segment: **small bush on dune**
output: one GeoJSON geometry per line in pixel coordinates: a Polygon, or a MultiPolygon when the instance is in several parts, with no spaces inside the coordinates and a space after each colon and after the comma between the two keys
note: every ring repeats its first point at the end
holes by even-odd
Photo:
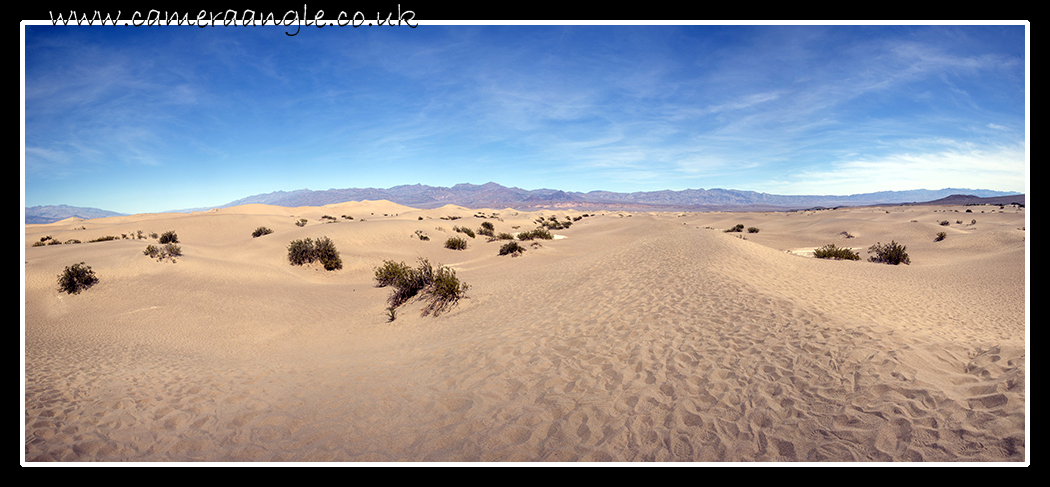
{"type": "Polygon", "coordinates": [[[175,243],[179,243],[177,235],[175,231],[167,231],[160,235],[158,242],[162,244],[175,243]]]}
{"type": "Polygon", "coordinates": [[[943,241],[947,236],[946,232],[939,232],[936,237],[935,240],[935,241],[940,242],[938,241],[943,241]]]}
{"type": "Polygon", "coordinates": [[[526,249],[516,242],[510,242],[500,247],[499,254],[500,256],[509,254],[513,257],[517,257],[521,255],[526,249]]]}
{"type": "Polygon", "coordinates": [[[457,226],[453,226],[453,230],[457,232],[466,234],[467,235],[471,238],[476,238],[475,232],[471,229],[457,226]]]}
{"type": "Polygon", "coordinates": [[[252,237],[255,238],[265,235],[272,234],[273,232],[274,231],[266,227],[259,227],[252,233],[252,237]]]}
{"type": "Polygon", "coordinates": [[[831,259],[854,260],[860,260],[859,253],[853,251],[847,248],[841,248],[837,247],[833,244],[828,244],[813,251],[816,258],[831,259]]]}
{"type": "Polygon", "coordinates": [[[750,227],[747,229],[748,233],[759,233],[759,228],[755,227],[750,227]]]}
{"type": "Polygon", "coordinates": [[[327,237],[321,237],[315,241],[308,238],[300,240],[295,240],[290,243],[288,249],[288,259],[292,265],[301,265],[318,262],[328,271],[342,269],[342,263],[341,258],[332,241],[327,237]]]}
{"type": "Polygon", "coordinates": [[[304,227],[308,222],[308,220],[304,218],[300,219],[294,224],[299,227],[304,227]]]}
{"type": "Polygon", "coordinates": [[[378,287],[392,286],[395,290],[388,299],[389,305],[387,311],[390,322],[396,318],[396,308],[419,294],[423,294],[428,302],[423,311],[423,316],[432,313],[437,315],[463,298],[469,286],[458,279],[454,270],[441,265],[435,270],[427,259],[420,258],[417,268],[413,269],[402,262],[384,261],[383,266],[375,268],[375,279],[378,287]]]}
{"type": "Polygon", "coordinates": [[[169,258],[175,263],[175,257],[183,256],[181,247],[173,243],[169,243],[159,248],[151,244],[147,246],[143,253],[145,255],[151,258],[155,258],[161,260],[169,258]]]}
{"type": "Polygon", "coordinates": [[[910,258],[906,251],[906,247],[891,240],[891,243],[884,245],[877,243],[869,248],[868,253],[874,253],[874,256],[869,257],[869,261],[879,263],[885,263],[893,265],[906,264],[910,264],[910,258]]]}
{"type": "Polygon", "coordinates": [[[78,294],[100,281],[92,270],[90,266],[85,266],[82,261],[81,263],[66,267],[63,273],[58,276],[59,291],[65,292],[69,294],[78,294]]]}
{"type": "Polygon", "coordinates": [[[744,229],[744,225],[742,224],[738,224],[733,227],[724,231],[726,233],[738,232],[742,232],[744,229]]]}
{"type": "Polygon", "coordinates": [[[317,239],[314,249],[314,258],[321,263],[324,268],[329,271],[341,269],[342,263],[340,255],[331,239],[325,236],[317,239]]]}
{"type": "Polygon", "coordinates": [[[541,227],[530,231],[521,232],[517,235],[519,240],[524,241],[538,239],[550,240],[553,239],[553,234],[546,228],[541,227]]]}
{"type": "Polygon", "coordinates": [[[465,250],[467,247],[467,243],[465,239],[458,237],[449,237],[445,244],[446,248],[454,250],[465,250]]]}

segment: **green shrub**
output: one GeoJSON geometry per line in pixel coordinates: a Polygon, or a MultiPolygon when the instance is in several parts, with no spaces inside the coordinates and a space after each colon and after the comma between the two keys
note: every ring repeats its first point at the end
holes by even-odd
{"type": "Polygon", "coordinates": [[[314,249],[314,259],[320,262],[325,269],[329,271],[341,269],[342,263],[340,255],[330,238],[324,236],[317,239],[314,249]]]}
{"type": "Polygon", "coordinates": [[[884,245],[877,243],[869,248],[868,253],[874,253],[875,255],[870,257],[868,261],[879,263],[885,263],[893,265],[906,264],[910,264],[910,259],[906,251],[906,247],[896,243],[894,240],[890,244],[884,245]]]}
{"type": "Polygon", "coordinates": [[[498,255],[510,255],[514,257],[520,256],[526,249],[516,242],[511,242],[503,245],[500,249],[498,255]]]}
{"type": "Polygon", "coordinates": [[[172,243],[167,243],[162,250],[164,257],[172,257],[183,256],[182,252],[181,247],[172,243]]]}
{"type": "Polygon", "coordinates": [[[292,265],[303,265],[313,261],[314,249],[314,244],[311,238],[305,238],[307,239],[295,240],[289,243],[288,252],[288,259],[292,265]]]}
{"type": "Polygon", "coordinates": [[[265,235],[272,234],[273,232],[274,231],[266,227],[259,227],[252,233],[252,237],[255,238],[265,235]]]}
{"type": "Polygon", "coordinates": [[[304,218],[300,219],[294,224],[299,227],[304,227],[308,222],[308,220],[304,218]]]}
{"type": "Polygon", "coordinates": [[[328,271],[342,269],[342,263],[341,258],[332,241],[327,237],[320,237],[315,242],[309,238],[292,241],[288,248],[288,259],[292,265],[301,265],[318,262],[328,271]]]}
{"type": "Polygon", "coordinates": [[[446,248],[454,250],[463,250],[467,248],[467,243],[465,239],[458,237],[449,237],[445,244],[446,248]]]}
{"type": "Polygon", "coordinates": [[[744,224],[738,224],[733,227],[724,231],[725,233],[738,232],[742,232],[744,228],[744,224]]]}
{"type": "Polygon", "coordinates": [[[100,281],[92,270],[90,266],[85,266],[82,261],[81,263],[66,267],[63,273],[58,276],[59,291],[63,291],[69,294],[78,294],[83,290],[87,289],[100,281]]]}
{"type": "Polygon", "coordinates": [[[514,240],[514,235],[504,232],[500,232],[495,238],[498,240],[514,240]]]}
{"type": "Polygon", "coordinates": [[[175,243],[179,243],[177,235],[175,231],[167,231],[162,234],[159,239],[158,242],[162,244],[175,243]]]}
{"type": "Polygon", "coordinates": [[[467,235],[471,238],[476,238],[475,232],[471,229],[462,227],[455,226],[454,225],[453,230],[457,232],[466,234],[467,235]]]}
{"type": "Polygon", "coordinates": [[[423,315],[431,313],[438,314],[464,297],[469,286],[459,280],[454,270],[440,265],[436,271],[427,259],[420,258],[416,269],[412,269],[402,262],[384,261],[384,265],[375,269],[375,277],[378,287],[392,286],[395,290],[389,298],[388,316],[392,322],[396,315],[394,309],[421,293],[426,297],[428,303],[423,310],[423,315]]]}
{"type": "Polygon", "coordinates": [[[833,244],[828,244],[813,251],[816,258],[831,259],[854,260],[860,260],[859,253],[855,252],[848,248],[841,248],[837,247],[833,244]]]}
{"type": "Polygon", "coordinates": [[[935,240],[936,241],[943,241],[947,236],[946,232],[939,232],[936,237],[935,240]]]}
{"type": "Polygon", "coordinates": [[[143,253],[145,255],[151,258],[155,258],[159,260],[162,260],[169,257],[174,263],[176,257],[183,256],[181,247],[173,243],[169,243],[159,248],[151,244],[147,246],[143,253]]]}
{"type": "Polygon", "coordinates": [[[553,234],[546,228],[541,227],[530,231],[522,232],[518,234],[518,240],[524,241],[538,239],[550,240],[553,239],[553,234]]]}
{"type": "Polygon", "coordinates": [[[481,227],[482,229],[487,230],[491,232],[494,232],[494,227],[493,223],[485,221],[487,222],[481,222],[481,227]]]}
{"type": "Polygon", "coordinates": [[[383,287],[392,285],[412,270],[406,264],[388,260],[384,262],[383,266],[375,268],[375,279],[377,282],[377,287],[383,287]]]}

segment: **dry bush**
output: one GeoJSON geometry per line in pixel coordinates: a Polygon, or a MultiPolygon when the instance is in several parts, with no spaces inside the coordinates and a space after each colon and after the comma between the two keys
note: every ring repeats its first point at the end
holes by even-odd
{"type": "Polygon", "coordinates": [[[885,263],[893,265],[906,264],[910,264],[910,258],[906,251],[906,247],[891,240],[891,243],[884,245],[877,243],[869,248],[868,253],[874,253],[874,256],[869,257],[869,261],[879,263],[885,263]]]}
{"type": "Polygon", "coordinates": [[[814,256],[818,258],[829,259],[856,260],[860,260],[859,253],[855,252],[848,248],[843,248],[837,247],[833,244],[828,244],[814,250],[814,256]]]}
{"type": "Polygon", "coordinates": [[[66,267],[63,273],[58,276],[59,291],[65,292],[69,294],[79,294],[82,290],[86,290],[100,281],[90,267],[81,263],[66,267]]]}

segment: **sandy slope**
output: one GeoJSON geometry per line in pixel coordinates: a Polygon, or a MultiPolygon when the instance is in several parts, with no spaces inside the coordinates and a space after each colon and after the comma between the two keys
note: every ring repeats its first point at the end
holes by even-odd
{"type": "Polygon", "coordinates": [[[520,213],[510,209],[413,209],[386,202],[357,202],[308,209],[252,205],[194,214],[141,215],[25,226],[25,461],[1026,461],[1025,292],[1025,215],[1013,207],[900,207],[828,210],[804,213],[603,213],[585,218],[517,258],[496,256],[500,243],[471,238],[465,252],[442,248],[455,227],[494,222],[497,232],[532,229],[538,215],[579,216],[575,211],[520,213]],[[451,266],[470,287],[468,298],[443,315],[419,317],[420,302],[406,304],[392,323],[386,321],[388,289],[374,287],[372,269],[387,258],[414,264],[418,256],[451,266]],[[892,239],[907,245],[911,266],[813,259],[796,255],[827,243],[864,249],[892,239]],[[137,232],[177,231],[185,255],[173,263],[153,261],[141,253],[151,239],[30,247],[43,236],[84,240],[137,232]],[[342,271],[288,265],[286,247],[293,238],[330,236],[343,256],[342,271]],[[82,261],[93,267],[101,283],[76,296],[57,292],[56,276],[68,265],[82,261]],[[723,233],[737,223],[760,228],[760,233],[723,233]],[[259,225],[276,233],[252,239],[259,225]],[[321,215],[335,216],[337,223],[321,223],[321,215]]]}

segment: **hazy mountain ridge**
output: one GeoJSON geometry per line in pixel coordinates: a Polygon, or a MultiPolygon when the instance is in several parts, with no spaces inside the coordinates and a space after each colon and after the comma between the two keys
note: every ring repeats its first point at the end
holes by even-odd
{"type": "Polygon", "coordinates": [[[818,206],[838,206],[912,203],[930,201],[959,194],[981,197],[996,197],[1013,195],[1007,192],[953,188],[934,190],[889,191],[849,195],[779,195],[750,191],[719,189],[694,189],[623,193],[606,191],[572,192],[550,189],[526,190],[490,182],[482,185],[464,183],[449,187],[436,187],[419,184],[396,186],[388,189],[366,188],[331,189],[323,191],[300,190],[289,192],[278,192],[241,199],[222,206],[227,207],[250,203],[262,203],[280,206],[315,206],[350,201],[386,199],[396,203],[419,208],[434,208],[448,204],[452,204],[474,208],[488,207],[493,208],[512,207],[529,208],[554,206],[588,208],[593,207],[608,208],[615,207],[649,209],[691,209],[695,210],[730,209],[721,207],[740,207],[770,209],[797,209],[818,206]]]}
{"type": "Polygon", "coordinates": [[[124,214],[95,208],[81,207],[76,207],[65,205],[44,205],[25,208],[25,224],[43,224],[50,223],[72,217],[87,219],[100,218],[115,216],[121,216],[124,214]]]}
{"type": "MultiPolygon", "coordinates": [[[[472,208],[499,208],[512,207],[524,210],[546,208],[593,210],[692,211],[778,211],[822,207],[925,203],[952,197],[943,204],[965,204],[957,201],[979,201],[983,198],[1003,198],[1024,203],[1026,195],[992,190],[949,188],[935,190],[887,191],[848,195],[779,195],[750,191],[714,188],[622,193],[609,191],[569,192],[553,189],[526,190],[490,182],[482,185],[463,183],[448,187],[439,187],[420,184],[395,186],[390,188],[349,188],[314,191],[305,189],[258,194],[239,199],[215,208],[224,208],[249,204],[263,204],[288,207],[315,206],[362,200],[384,200],[421,209],[429,209],[451,204],[472,208]]],[[[58,205],[26,208],[26,224],[49,223],[71,217],[96,218],[122,215],[113,211],[58,205]]],[[[203,211],[212,207],[206,207],[176,212],[203,211]]],[[[999,204],[998,200],[987,200],[988,204],[999,204]]]]}

